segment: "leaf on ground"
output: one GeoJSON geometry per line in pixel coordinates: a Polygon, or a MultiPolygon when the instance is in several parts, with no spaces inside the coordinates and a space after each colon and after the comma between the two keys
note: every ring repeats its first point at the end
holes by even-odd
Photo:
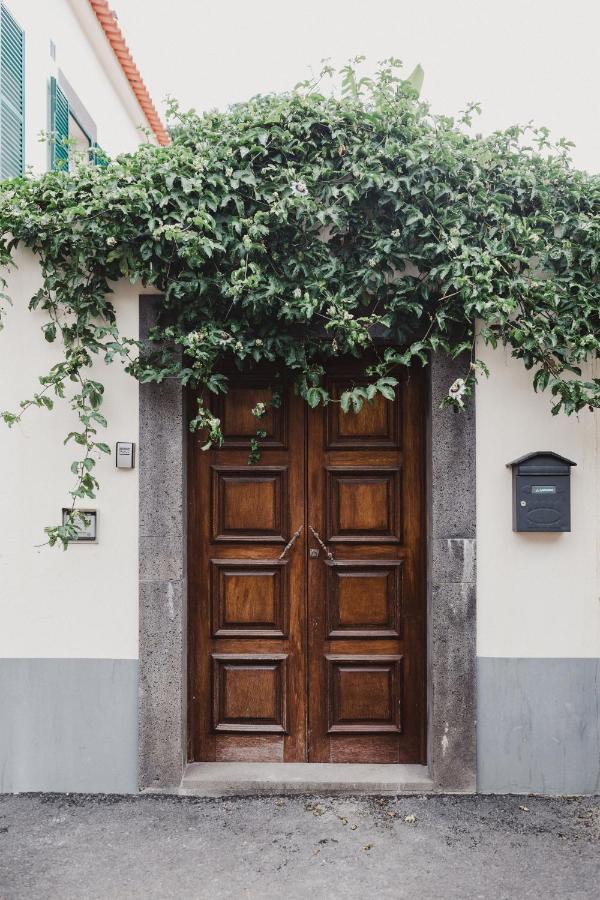
{"type": "Polygon", "coordinates": [[[324,815],[326,809],[319,804],[307,803],[305,806],[305,810],[311,812],[316,816],[320,816],[324,815]]]}

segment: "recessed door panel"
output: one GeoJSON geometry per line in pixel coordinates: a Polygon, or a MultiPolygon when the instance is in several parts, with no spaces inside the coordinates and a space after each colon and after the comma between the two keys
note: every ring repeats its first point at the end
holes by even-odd
{"type": "Polygon", "coordinates": [[[326,634],[329,639],[341,638],[400,638],[402,625],[401,606],[402,561],[360,560],[341,561],[328,561],[326,606],[327,624],[326,634]]]}
{"type": "Polygon", "coordinates": [[[255,437],[258,428],[267,433],[261,440],[261,446],[271,448],[285,448],[287,444],[287,405],[283,403],[273,404],[277,397],[272,387],[263,379],[250,379],[241,384],[233,382],[228,392],[212,398],[211,407],[213,414],[220,419],[225,448],[247,448],[251,438],[255,437]],[[251,413],[259,402],[265,405],[265,415],[259,420],[251,413]]]}
{"type": "Polygon", "coordinates": [[[286,685],[286,654],[229,654],[212,654],[213,716],[213,727],[215,731],[247,731],[266,733],[284,733],[286,729],[287,690],[286,685]]]}
{"type": "Polygon", "coordinates": [[[287,466],[259,466],[240,468],[224,466],[212,466],[212,492],[213,540],[221,542],[237,541],[285,543],[288,524],[287,466]]]}
{"type": "Polygon", "coordinates": [[[378,395],[370,402],[364,404],[359,412],[349,411],[344,413],[339,402],[343,391],[367,384],[366,379],[356,379],[352,381],[342,378],[328,378],[328,386],[333,402],[328,405],[326,413],[326,430],[327,449],[351,449],[364,450],[366,446],[372,449],[398,448],[400,439],[400,402],[388,402],[382,395],[378,395]]]}
{"type": "Polygon", "coordinates": [[[327,677],[328,733],[342,732],[355,734],[401,732],[401,656],[378,656],[326,655],[327,677]]]}
{"type": "Polygon", "coordinates": [[[267,560],[263,561],[226,559],[212,559],[210,585],[213,630],[213,637],[285,637],[287,633],[287,621],[290,602],[288,584],[287,560],[267,560]]]}
{"type": "Polygon", "coordinates": [[[397,543],[401,540],[400,503],[400,468],[385,468],[369,467],[355,468],[347,467],[327,467],[327,535],[330,542],[397,543]]]}

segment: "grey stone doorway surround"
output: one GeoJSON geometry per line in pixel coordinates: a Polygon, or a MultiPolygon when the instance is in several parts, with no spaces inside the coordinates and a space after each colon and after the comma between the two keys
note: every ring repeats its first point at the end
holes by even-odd
{"type": "MultiPolygon", "coordinates": [[[[476,739],[475,548],[476,526],[475,487],[475,415],[473,405],[463,415],[439,406],[453,380],[465,372],[465,361],[435,355],[430,366],[430,393],[428,407],[424,412],[429,428],[428,503],[429,561],[428,584],[428,771],[435,790],[473,792],[476,788],[476,739]]],[[[140,385],[139,483],[139,789],[179,790],[187,760],[187,630],[186,461],[187,432],[183,390],[177,381],[169,378],[161,384],[140,385]]],[[[156,317],[157,296],[140,296],[140,338],[145,339],[156,317]]]]}

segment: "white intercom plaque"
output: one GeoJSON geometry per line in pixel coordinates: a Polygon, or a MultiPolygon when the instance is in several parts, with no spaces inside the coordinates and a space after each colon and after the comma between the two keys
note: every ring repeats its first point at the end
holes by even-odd
{"type": "Polygon", "coordinates": [[[132,469],[134,468],[135,456],[135,443],[129,442],[117,442],[116,447],[116,468],[132,469]]]}

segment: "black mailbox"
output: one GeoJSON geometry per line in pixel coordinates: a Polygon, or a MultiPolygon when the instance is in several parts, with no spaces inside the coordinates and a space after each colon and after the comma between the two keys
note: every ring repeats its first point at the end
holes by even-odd
{"type": "Polygon", "coordinates": [[[513,480],[513,531],[522,532],[569,532],[571,528],[570,505],[570,470],[576,463],[552,451],[540,451],[523,456],[506,465],[512,468],[513,480]]]}

